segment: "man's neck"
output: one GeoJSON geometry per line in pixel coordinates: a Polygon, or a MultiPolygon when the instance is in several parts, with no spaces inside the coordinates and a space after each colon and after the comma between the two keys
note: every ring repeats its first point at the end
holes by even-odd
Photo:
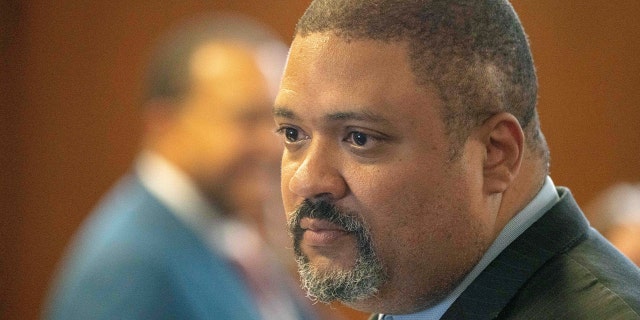
{"type": "Polygon", "coordinates": [[[537,159],[528,159],[528,154],[525,153],[518,175],[514,180],[512,185],[503,193],[499,211],[497,217],[495,228],[496,234],[500,232],[512,218],[524,208],[538,193],[544,184],[547,173],[543,168],[542,162],[537,159]]]}

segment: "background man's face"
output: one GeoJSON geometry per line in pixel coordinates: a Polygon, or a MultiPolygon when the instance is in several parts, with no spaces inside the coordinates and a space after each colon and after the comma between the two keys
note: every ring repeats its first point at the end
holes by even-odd
{"type": "Polygon", "coordinates": [[[188,165],[191,172],[200,186],[220,205],[225,205],[236,213],[241,212],[258,213],[273,184],[269,181],[271,175],[277,175],[279,156],[281,150],[273,134],[273,124],[270,111],[273,99],[267,80],[258,65],[255,54],[247,48],[238,45],[217,43],[203,46],[194,53],[191,63],[192,84],[191,89],[183,104],[179,115],[178,126],[187,138],[188,149],[197,154],[188,165]]]}

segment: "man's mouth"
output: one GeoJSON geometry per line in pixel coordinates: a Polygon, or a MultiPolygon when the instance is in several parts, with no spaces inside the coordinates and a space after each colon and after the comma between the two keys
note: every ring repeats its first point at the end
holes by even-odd
{"type": "Polygon", "coordinates": [[[351,234],[342,227],[334,223],[321,219],[317,219],[306,217],[300,220],[300,227],[303,231],[303,235],[302,237],[306,245],[311,246],[328,246],[332,244],[332,242],[342,237],[351,234]]]}

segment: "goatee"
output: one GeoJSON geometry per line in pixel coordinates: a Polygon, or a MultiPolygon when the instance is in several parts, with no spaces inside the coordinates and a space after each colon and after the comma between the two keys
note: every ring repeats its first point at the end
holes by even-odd
{"type": "Polygon", "coordinates": [[[301,277],[302,286],[307,292],[308,297],[315,301],[327,303],[336,300],[348,303],[373,297],[378,291],[380,286],[387,278],[386,273],[374,250],[370,232],[365,223],[354,212],[344,212],[329,202],[325,201],[312,202],[306,199],[289,217],[288,222],[289,231],[293,238],[294,250],[299,272],[301,277]],[[310,262],[308,257],[302,251],[300,244],[304,231],[300,226],[300,220],[305,217],[326,220],[339,226],[356,237],[357,241],[357,256],[353,267],[345,270],[339,268],[320,270],[310,262]]]}

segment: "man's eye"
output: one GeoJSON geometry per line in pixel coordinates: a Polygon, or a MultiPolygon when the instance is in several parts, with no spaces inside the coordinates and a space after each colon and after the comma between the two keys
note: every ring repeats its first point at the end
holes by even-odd
{"type": "Polygon", "coordinates": [[[299,133],[297,129],[288,127],[290,128],[284,128],[284,135],[287,140],[291,142],[293,142],[297,141],[299,137],[299,133]]]}
{"type": "Polygon", "coordinates": [[[388,139],[386,135],[382,133],[377,133],[368,131],[362,132],[364,131],[354,130],[353,131],[349,131],[343,141],[347,143],[354,151],[361,152],[371,152],[377,150],[381,150],[381,148],[388,139]]]}
{"type": "Polygon", "coordinates": [[[349,134],[349,137],[352,142],[358,146],[364,146],[367,142],[369,138],[368,139],[368,135],[361,132],[354,131],[349,134]]]}
{"type": "Polygon", "coordinates": [[[284,126],[279,128],[276,132],[281,135],[283,135],[285,140],[290,143],[296,142],[300,140],[301,138],[301,134],[299,130],[299,129],[292,127],[286,127],[284,126]]]}

